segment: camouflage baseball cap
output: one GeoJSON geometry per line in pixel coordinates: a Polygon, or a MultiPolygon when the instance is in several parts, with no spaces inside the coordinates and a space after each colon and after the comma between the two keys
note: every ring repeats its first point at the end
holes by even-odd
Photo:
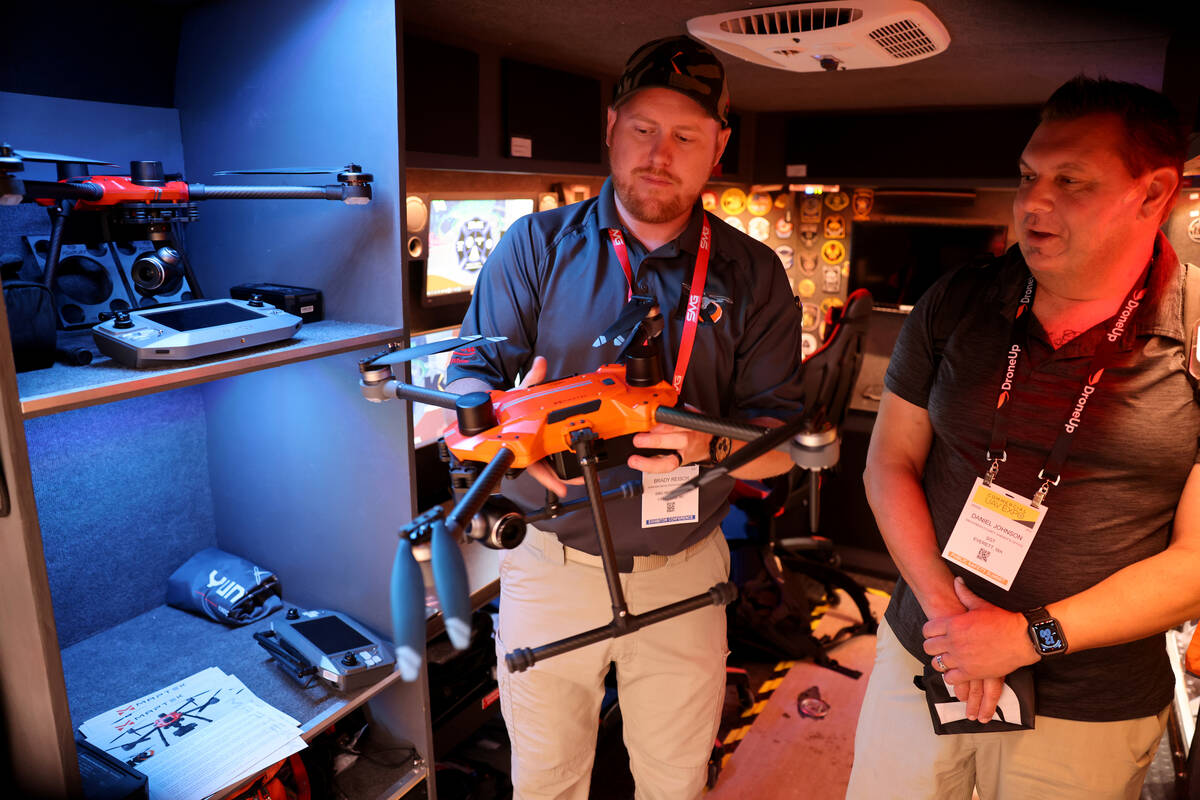
{"type": "Polygon", "coordinates": [[[647,88],[666,88],[675,90],[693,99],[724,127],[728,127],[729,95],[723,65],[709,48],[686,36],[673,36],[652,41],[639,47],[628,60],[614,91],[612,107],[616,107],[638,91],[647,88]]]}

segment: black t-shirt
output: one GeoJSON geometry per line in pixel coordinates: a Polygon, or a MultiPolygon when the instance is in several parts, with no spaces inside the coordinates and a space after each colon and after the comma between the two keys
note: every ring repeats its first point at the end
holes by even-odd
{"type": "MultiPolygon", "coordinates": [[[[475,377],[497,388],[510,388],[538,354],[547,358],[547,381],[587,372],[617,359],[620,349],[611,343],[595,348],[592,343],[617,319],[629,292],[628,281],[610,243],[607,228],[620,227],[610,178],[596,198],[521,218],[508,230],[481,271],[461,333],[508,336],[507,341],[455,354],[446,381],[475,377]]],[[[681,392],[682,399],[709,415],[744,420],[760,417],[789,418],[799,406],[800,317],[782,265],[773,250],[707,214],[712,236],[710,257],[692,355],[681,392]]],[[[670,382],[679,349],[704,212],[698,201],[685,231],[677,238],[649,254],[633,236],[625,235],[637,293],[654,295],[663,314],[664,372],[670,382]]],[[[605,505],[617,557],[676,553],[712,532],[726,515],[733,479],[725,477],[701,489],[697,523],[641,528],[641,497],[611,501],[605,505]]],[[[537,525],[554,532],[564,544],[598,555],[599,549],[590,512],[586,509],[537,525]]],[[[545,489],[525,475],[504,483],[501,491],[528,512],[545,504],[545,489]]],[[[601,472],[601,487],[606,490],[641,478],[641,473],[620,465],[601,472]]],[[[572,487],[566,501],[586,496],[583,487],[572,487]]]]}
{"type": "MultiPolygon", "coordinates": [[[[1059,483],[1044,501],[1048,511],[1009,592],[947,561],[977,594],[1006,610],[1019,611],[1046,605],[1091,587],[1126,566],[1162,551],[1168,544],[1176,506],[1196,457],[1200,434],[1200,409],[1184,367],[1186,352],[1182,315],[1183,268],[1160,233],[1146,299],[1088,403],[1059,483]]],[[[940,549],[944,548],[976,477],[984,474],[997,393],[1004,375],[1014,312],[1029,271],[1016,248],[985,267],[967,267],[942,279],[921,298],[901,331],[884,380],[890,392],[927,410],[934,434],[922,479],[940,549]]],[[[1036,666],[1039,714],[1076,720],[1112,721],[1160,713],[1172,696],[1173,677],[1161,634],[1134,642],[1043,659],[1036,666]]],[[[1036,317],[1029,326],[1012,393],[1006,462],[1001,465],[997,484],[1030,498],[1043,483],[1037,477],[1085,382],[1093,353],[1107,330],[1103,322],[1054,351],[1036,317]]],[[[913,593],[900,581],[886,617],[907,649],[923,661],[921,627],[926,619],[913,593]]]]}

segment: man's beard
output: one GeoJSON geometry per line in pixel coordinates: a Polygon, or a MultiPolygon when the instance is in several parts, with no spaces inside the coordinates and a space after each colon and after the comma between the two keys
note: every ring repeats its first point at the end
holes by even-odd
{"type": "MultiPolygon", "coordinates": [[[[654,173],[648,170],[635,170],[630,180],[613,175],[615,191],[625,209],[639,221],[651,224],[658,224],[673,221],[687,213],[694,202],[694,197],[690,203],[678,193],[665,198],[652,198],[639,195],[634,191],[633,185],[638,175],[647,173],[659,175],[664,173],[654,173]]],[[[678,181],[672,178],[678,186],[678,181]]]]}

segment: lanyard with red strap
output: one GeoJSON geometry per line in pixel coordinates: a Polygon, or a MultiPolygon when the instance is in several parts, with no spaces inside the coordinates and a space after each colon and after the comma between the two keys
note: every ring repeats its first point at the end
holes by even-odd
{"type": "MultiPolygon", "coordinates": [[[[685,322],[672,383],[675,392],[681,391],[684,376],[687,370],[694,345],[695,336],[699,320],[704,287],[711,246],[711,230],[706,216],[703,216],[697,256],[694,269],[685,317],[685,322]]],[[[619,262],[624,272],[628,284],[627,303],[633,296],[633,274],[625,242],[621,230],[611,227],[608,232],[619,262]]]]}

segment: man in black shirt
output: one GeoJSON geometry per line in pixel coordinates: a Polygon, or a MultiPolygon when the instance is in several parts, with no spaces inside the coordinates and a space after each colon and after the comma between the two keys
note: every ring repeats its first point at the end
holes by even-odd
{"type": "Polygon", "coordinates": [[[849,798],[970,798],[975,787],[981,798],[1136,798],[1162,734],[1173,683],[1161,632],[1200,613],[1200,470],[1196,469],[1200,414],[1187,370],[1188,348],[1196,334],[1183,328],[1183,270],[1159,227],[1177,197],[1186,142],[1168,100],[1143,86],[1079,77],[1055,91],[1022,155],[1013,217],[1019,246],[993,263],[948,275],[920,299],[894,348],[864,477],[869,501],[901,577],[880,632],[876,663],[859,722],[849,798]],[[1036,702],[1034,729],[990,732],[1003,723],[995,712],[1008,678],[1031,664],[1036,702]],[[912,683],[928,667],[925,682],[943,680],[963,703],[934,706],[941,725],[958,713],[978,732],[935,735],[925,697],[912,683]]]}
{"type": "MultiPolygon", "coordinates": [[[[664,371],[687,403],[709,414],[772,425],[797,410],[800,320],[782,265],[771,250],[704,212],[697,198],[730,137],[724,69],[711,51],[684,36],[647,43],[629,59],[606,120],[612,175],[594,199],[525,217],[510,228],[481,272],[462,332],[507,336],[507,342],[456,352],[448,376],[455,392],[511,387],[521,373],[524,386],[589,371],[618,359],[618,346],[596,341],[632,295],[653,296],[663,315],[664,371]]],[[[500,617],[496,635],[502,708],[513,745],[512,774],[516,798],[586,798],[606,672],[615,663],[625,736],[639,798],[693,798],[702,793],[724,694],[725,610],[712,606],[540,662],[525,672],[509,674],[501,655],[512,648],[537,646],[608,623],[612,613],[591,516],[586,509],[532,528],[521,547],[502,556],[500,617]]],[[[635,615],[702,592],[728,577],[728,551],[720,531],[732,478],[711,483],[671,508],[647,495],[606,502],[625,597],[635,615]]],[[[656,457],[637,456],[600,474],[604,490],[632,480],[687,478],[728,450],[729,443],[695,431],[661,425],[634,438],[637,446],[675,451],[656,457]]],[[[535,464],[501,490],[528,511],[544,504],[546,487],[569,501],[583,496],[582,487],[563,483],[543,464],[535,464]]],[[[759,477],[785,472],[791,465],[788,455],[775,451],[738,470],[738,476],[759,477]]]]}

